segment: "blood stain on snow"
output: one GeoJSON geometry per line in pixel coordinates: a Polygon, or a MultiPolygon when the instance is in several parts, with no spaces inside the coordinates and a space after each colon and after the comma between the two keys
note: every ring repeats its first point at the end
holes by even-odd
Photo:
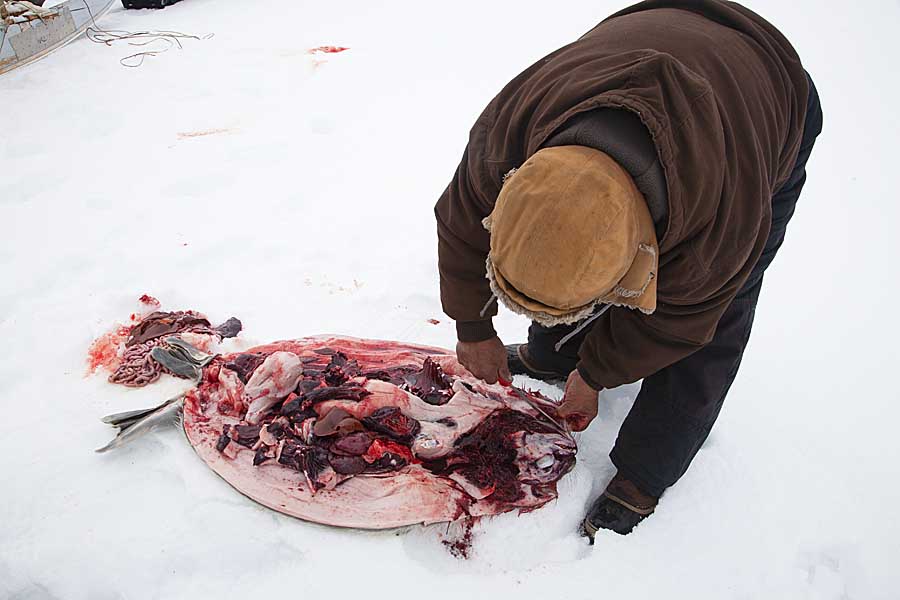
{"type": "MultiPolygon", "coordinates": [[[[136,324],[143,319],[146,314],[142,311],[130,314],[129,319],[130,325],[117,324],[113,329],[94,340],[88,350],[87,360],[88,364],[87,375],[93,374],[101,367],[113,372],[117,368],[119,361],[119,349],[136,324]]],[[[149,309],[155,310],[159,308],[161,304],[159,300],[146,293],[139,297],[139,302],[149,309]]]]}
{"type": "Polygon", "coordinates": [[[129,334],[131,330],[129,326],[119,325],[113,330],[102,335],[93,342],[88,351],[88,370],[87,374],[95,373],[98,368],[103,367],[108,370],[112,371],[119,359],[119,348],[122,343],[129,334]]]}
{"type": "Polygon", "coordinates": [[[461,535],[457,537],[442,540],[442,544],[446,547],[450,554],[459,559],[468,559],[472,548],[473,536],[473,528],[475,519],[468,518],[463,521],[463,531],[461,535]]]}
{"type": "Polygon", "coordinates": [[[322,53],[326,54],[330,54],[343,52],[351,48],[336,46],[329,46],[327,45],[309,49],[306,54],[318,54],[322,53]]]}
{"type": "Polygon", "coordinates": [[[233,129],[223,128],[203,130],[185,132],[178,132],[176,137],[180,140],[202,137],[231,132],[233,129]]]}
{"type": "Polygon", "coordinates": [[[139,299],[141,303],[158,307],[160,306],[159,300],[154,297],[147,294],[143,294],[139,299]]]}
{"type": "Polygon", "coordinates": [[[428,319],[427,322],[433,325],[437,325],[440,324],[440,321],[436,319],[432,318],[430,319],[428,319]]]}

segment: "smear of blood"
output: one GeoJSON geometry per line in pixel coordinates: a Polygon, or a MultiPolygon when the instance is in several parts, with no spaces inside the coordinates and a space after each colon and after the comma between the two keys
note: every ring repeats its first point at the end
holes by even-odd
{"type": "Polygon", "coordinates": [[[307,54],[313,54],[326,53],[330,54],[343,52],[351,48],[336,46],[319,46],[321,47],[312,48],[307,51],[307,54]]]}
{"type": "Polygon", "coordinates": [[[225,133],[232,131],[231,129],[223,128],[218,128],[214,129],[186,132],[181,132],[177,133],[178,139],[186,139],[206,136],[218,134],[225,133]]]}
{"type": "MultiPolygon", "coordinates": [[[[123,342],[127,338],[135,324],[144,318],[146,312],[142,311],[130,314],[129,320],[131,325],[117,325],[110,331],[97,338],[91,345],[88,351],[88,369],[87,374],[95,373],[100,366],[112,372],[119,366],[119,350],[123,342]]],[[[160,306],[160,301],[149,294],[144,294],[139,297],[139,302],[146,307],[146,310],[157,310],[160,306]]]]}
{"type": "Polygon", "coordinates": [[[428,319],[427,322],[433,325],[437,325],[440,324],[440,321],[436,319],[432,318],[430,319],[428,319]]]}
{"type": "Polygon", "coordinates": [[[119,348],[131,331],[131,327],[120,325],[113,330],[102,335],[93,342],[88,351],[88,374],[94,373],[98,368],[103,367],[111,371],[115,370],[119,360],[119,348]]]}

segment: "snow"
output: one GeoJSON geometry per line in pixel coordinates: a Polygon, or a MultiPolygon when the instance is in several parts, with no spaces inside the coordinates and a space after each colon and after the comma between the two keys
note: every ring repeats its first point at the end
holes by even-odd
{"type": "MultiPolygon", "coordinates": [[[[718,424],[685,477],[663,497],[656,514],[628,537],[602,536],[592,548],[574,533],[587,506],[614,473],[607,454],[639,386],[602,392],[600,418],[581,437],[578,467],[561,482],[559,501],[530,515],[506,515],[478,524],[472,559],[457,561],[439,544],[447,526],[374,533],[330,529],[286,518],[248,502],[202,465],[176,428],[165,429],[107,456],[93,454],[113,433],[98,417],[158,402],[185,387],[171,378],[142,390],[127,390],[83,374],[89,342],[135,310],[139,295],[150,292],[171,309],[196,308],[219,320],[238,315],[247,328],[234,346],[327,332],[453,347],[453,325],[440,311],[432,207],[458,162],[473,120],[495,92],[529,63],[575,38],[622,5],[612,2],[496,2],[236,2],[187,0],[162,11],[112,11],[100,24],[113,30],[169,29],[214,38],[189,41],[130,70],[118,63],[136,49],[121,43],[108,48],[82,39],[39,62],[0,78],[2,129],[0,338],[7,344],[0,366],[0,472],[0,598],[28,599],[171,598],[362,595],[366,597],[775,598],[895,598],[900,584],[896,424],[897,285],[896,113],[897,2],[871,0],[863,10],[844,3],[749,1],[788,35],[818,82],[826,126],[813,154],[807,186],[785,243],[766,280],[750,347],[718,424]],[[326,44],[350,47],[341,54],[309,55],[307,49],[326,44]]],[[[526,322],[506,312],[497,323],[504,341],[522,339],[526,322]]]]}

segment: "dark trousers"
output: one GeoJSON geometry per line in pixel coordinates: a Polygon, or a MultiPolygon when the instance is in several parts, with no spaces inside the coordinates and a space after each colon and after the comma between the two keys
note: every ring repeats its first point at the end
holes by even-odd
{"type": "MultiPolygon", "coordinates": [[[[658,497],[682,476],[709,433],[719,413],[726,395],[736,376],[750,333],[765,271],[772,262],[784,239],[787,225],[791,218],[806,178],[806,165],[816,138],[822,127],[822,114],[817,92],[810,78],[810,90],[801,148],[791,177],[772,198],[773,215],[770,232],[763,252],[748,279],[719,321],[713,340],[700,350],[645,379],[635,404],[622,425],[610,457],[620,473],[647,493],[658,497]]],[[[553,346],[578,325],[546,328],[534,323],[529,328],[528,349],[535,362],[566,372],[574,368],[581,343],[590,328],[585,329],[556,352],[553,346]]]]}

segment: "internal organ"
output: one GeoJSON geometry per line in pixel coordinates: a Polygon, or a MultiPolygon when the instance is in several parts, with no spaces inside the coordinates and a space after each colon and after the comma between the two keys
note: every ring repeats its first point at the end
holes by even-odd
{"type": "Polygon", "coordinates": [[[247,406],[246,420],[251,423],[257,423],[263,413],[278,404],[294,390],[303,376],[303,363],[295,353],[278,351],[270,354],[253,372],[243,391],[244,402],[247,406]]]}
{"type": "Polygon", "coordinates": [[[203,382],[185,401],[185,430],[198,453],[217,472],[246,495],[278,511],[326,524],[376,529],[502,513],[513,509],[533,510],[557,496],[556,483],[574,464],[576,447],[570,436],[558,428],[554,404],[521,390],[483,383],[472,376],[445,350],[385,342],[330,337],[281,342],[218,358],[205,369],[203,382]]]}

